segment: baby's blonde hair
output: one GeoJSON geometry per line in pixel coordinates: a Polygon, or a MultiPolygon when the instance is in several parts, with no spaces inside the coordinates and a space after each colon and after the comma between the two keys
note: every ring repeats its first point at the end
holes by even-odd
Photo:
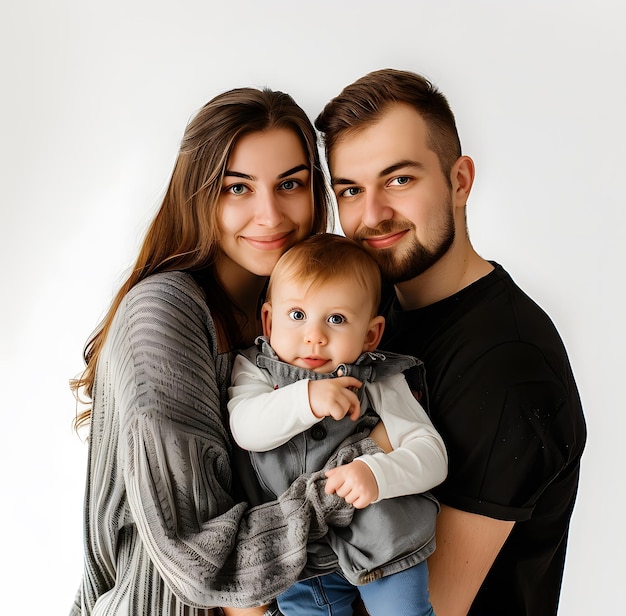
{"type": "Polygon", "coordinates": [[[316,289],[331,281],[351,279],[355,278],[360,285],[370,293],[372,301],[372,317],[377,314],[381,298],[381,274],[378,265],[374,259],[361,245],[350,239],[336,234],[325,233],[311,236],[288,250],[278,261],[271,274],[266,295],[267,301],[271,302],[272,284],[277,279],[285,279],[296,283],[310,282],[310,288],[316,289]]]}

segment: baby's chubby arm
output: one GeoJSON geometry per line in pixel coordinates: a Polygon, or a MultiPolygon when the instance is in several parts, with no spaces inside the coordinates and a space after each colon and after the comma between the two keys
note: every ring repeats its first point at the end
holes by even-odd
{"type": "Polygon", "coordinates": [[[303,380],[275,389],[269,374],[239,354],[234,361],[228,406],[232,434],[239,446],[250,451],[268,451],[281,445],[313,426],[326,416],[340,419],[347,414],[356,421],[361,411],[357,395],[347,387],[359,388],[362,383],[352,377],[340,377],[313,381],[303,380]]]}
{"type": "Polygon", "coordinates": [[[377,482],[379,490],[377,500],[428,491],[442,482],[447,474],[447,454],[444,442],[425,411],[413,396],[403,375],[399,374],[389,377],[383,381],[368,384],[368,396],[374,409],[384,423],[393,451],[362,456],[355,461],[362,461],[370,468],[377,482]]]}
{"type": "Polygon", "coordinates": [[[228,410],[230,418],[230,425],[234,440],[244,449],[259,452],[268,451],[282,445],[298,434],[308,429],[320,421],[310,410],[308,400],[308,384],[306,380],[299,381],[276,390],[268,372],[259,368],[245,357],[238,355],[234,361],[229,392],[228,410]]]}
{"type": "Polygon", "coordinates": [[[348,464],[326,471],[327,481],[325,491],[330,494],[336,493],[357,508],[363,508],[378,500],[427,491],[444,481],[447,471],[447,456],[444,444],[424,410],[413,397],[403,376],[397,375],[387,379],[383,386],[379,383],[368,385],[368,397],[382,420],[376,427],[370,437],[377,431],[389,436],[386,452],[362,456],[348,464]]]}
{"type": "MultiPolygon", "coordinates": [[[[325,491],[329,494],[336,493],[358,509],[363,508],[376,501],[379,495],[378,480],[368,465],[361,460],[356,460],[351,463],[326,471],[327,480],[325,491]]],[[[369,437],[375,441],[386,455],[394,450],[389,440],[387,431],[381,419],[372,430],[369,437]]]]}

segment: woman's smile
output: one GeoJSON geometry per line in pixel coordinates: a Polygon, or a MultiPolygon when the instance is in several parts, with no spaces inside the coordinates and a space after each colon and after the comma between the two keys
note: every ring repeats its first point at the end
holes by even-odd
{"type": "Polygon", "coordinates": [[[289,243],[293,231],[288,231],[286,232],[273,234],[265,236],[241,236],[241,238],[254,248],[261,250],[270,251],[282,249],[289,243]]]}

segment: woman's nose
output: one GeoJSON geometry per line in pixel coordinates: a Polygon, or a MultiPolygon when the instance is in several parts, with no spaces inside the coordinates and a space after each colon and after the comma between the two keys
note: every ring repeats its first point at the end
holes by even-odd
{"type": "Polygon", "coordinates": [[[260,225],[270,227],[276,227],[284,220],[284,213],[280,207],[279,198],[272,192],[266,192],[260,191],[257,196],[257,200],[255,204],[255,221],[260,225]]]}

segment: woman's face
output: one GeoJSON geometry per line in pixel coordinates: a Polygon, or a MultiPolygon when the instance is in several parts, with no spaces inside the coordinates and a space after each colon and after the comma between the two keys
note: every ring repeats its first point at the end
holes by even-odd
{"type": "Polygon", "coordinates": [[[285,127],[243,135],[236,144],[229,158],[218,203],[219,253],[217,263],[218,272],[224,282],[245,272],[249,272],[258,276],[268,276],[279,258],[286,250],[310,234],[313,220],[312,176],[308,157],[296,133],[285,127]]]}

